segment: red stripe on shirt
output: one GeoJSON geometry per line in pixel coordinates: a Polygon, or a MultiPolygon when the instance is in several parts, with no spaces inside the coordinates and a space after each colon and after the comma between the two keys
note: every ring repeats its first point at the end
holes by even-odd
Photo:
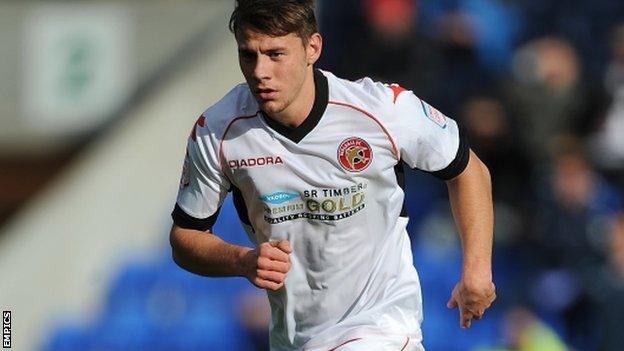
{"type": "MultiPolygon", "coordinates": [[[[360,340],[363,338],[355,338],[346,341],[335,347],[327,351],[334,351],[343,346],[349,343],[360,340]]],[[[404,351],[408,345],[410,340],[409,336],[408,336],[405,343],[404,344],[400,350],[400,351],[404,351]]]]}
{"type": "Polygon", "coordinates": [[[400,155],[398,149],[394,140],[389,132],[383,124],[374,115],[363,109],[354,105],[343,102],[334,101],[330,101],[327,103],[331,104],[338,105],[350,108],[355,110],[361,113],[375,121],[380,127],[386,135],[392,145],[393,151],[397,160],[400,160],[400,155]]]}
{"type": "Polygon", "coordinates": [[[354,338],[356,339],[351,339],[347,341],[346,341],[339,345],[327,351],[334,351],[343,346],[349,343],[359,340],[363,339],[361,338],[354,338]]]}
{"type": "Polygon", "coordinates": [[[404,345],[403,346],[400,351],[404,351],[408,344],[410,340],[409,336],[408,336],[406,341],[404,345]]]}
{"type": "Polygon", "coordinates": [[[221,138],[219,149],[219,164],[222,172],[225,176],[225,171],[223,163],[225,160],[223,149],[223,143],[228,132],[230,128],[235,122],[239,120],[253,118],[258,116],[260,112],[256,112],[254,115],[244,116],[240,116],[233,119],[227,126],[221,138]]]}

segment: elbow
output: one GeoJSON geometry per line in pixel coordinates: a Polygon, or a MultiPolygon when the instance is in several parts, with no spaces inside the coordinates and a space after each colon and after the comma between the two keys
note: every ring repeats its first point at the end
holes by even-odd
{"type": "Polygon", "coordinates": [[[484,179],[489,183],[491,183],[491,174],[489,169],[485,163],[483,163],[479,158],[479,165],[484,179]]]}
{"type": "Polygon", "coordinates": [[[470,150],[470,157],[467,170],[473,171],[469,173],[475,173],[481,175],[482,179],[489,183],[491,182],[491,174],[489,169],[485,163],[473,152],[475,151],[470,150]]]}
{"type": "Polygon", "coordinates": [[[479,171],[474,173],[480,174],[481,182],[483,185],[488,191],[488,193],[491,193],[492,189],[492,183],[491,174],[489,169],[486,164],[473,153],[472,156],[474,156],[476,169],[479,171]]]}
{"type": "Polygon", "coordinates": [[[193,239],[193,230],[183,228],[174,224],[171,230],[169,239],[171,247],[171,253],[173,262],[181,268],[185,270],[193,272],[192,269],[194,265],[194,247],[198,244],[193,239]]]}
{"type": "Polygon", "coordinates": [[[189,269],[188,263],[181,251],[177,248],[176,247],[172,247],[172,251],[171,256],[173,262],[180,268],[188,271],[189,269]]]}

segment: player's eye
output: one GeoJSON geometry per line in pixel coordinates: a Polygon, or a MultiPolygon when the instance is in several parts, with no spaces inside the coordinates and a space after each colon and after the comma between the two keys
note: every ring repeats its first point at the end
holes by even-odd
{"type": "Polygon", "coordinates": [[[273,59],[281,58],[284,54],[283,52],[272,52],[268,54],[269,57],[273,59]]]}

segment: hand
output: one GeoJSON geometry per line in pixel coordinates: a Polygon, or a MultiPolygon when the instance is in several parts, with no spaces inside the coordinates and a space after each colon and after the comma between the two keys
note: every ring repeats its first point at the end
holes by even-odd
{"type": "Polygon", "coordinates": [[[289,256],[292,251],[288,240],[281,240],[262,243],[256,248],[247,252],[243,258],[245,267],[245,275],[249,281],[259,288],[274,290],[278,290],[283,286],[286,275],[291,266],[289,256]]]}
{"type": "Polygon", "coordinates": [[[468,284],[463,279],[455,285],[450,298],[446,306],[451,309],[459,306],[460,318],[460,326],[463,328],[469,328],[471,324],[472,319],[479,320],[483,315],[486,309],[489,308],[496,297],[494,284],[490,281],[468,284]]]}

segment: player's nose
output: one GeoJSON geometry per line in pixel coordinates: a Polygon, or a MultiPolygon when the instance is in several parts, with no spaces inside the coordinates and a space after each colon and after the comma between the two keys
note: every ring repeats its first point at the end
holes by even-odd
{"type": "Polygon", "coordinates": [[[253,71],[253,76],[257,81],[261,81],[265,80],[270,79],[270,61],[267,57],[263,57],[261,56],[255,61],[255,65],[253,71]]]}

